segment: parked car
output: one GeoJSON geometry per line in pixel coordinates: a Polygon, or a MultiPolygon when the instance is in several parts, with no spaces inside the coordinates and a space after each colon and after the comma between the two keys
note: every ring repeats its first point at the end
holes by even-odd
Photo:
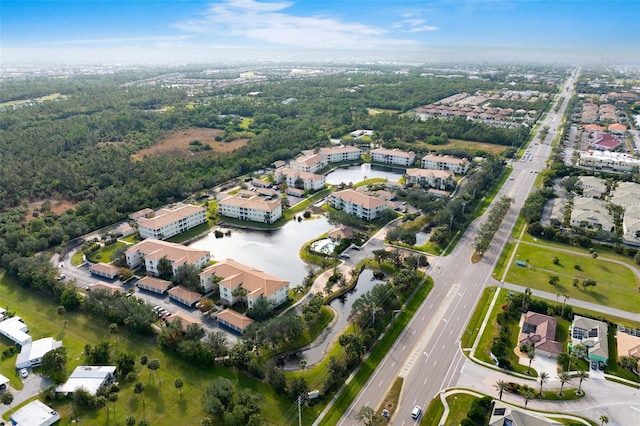
{"type": "Polygon", "coordinates": [[[338,257],[341,259],[346,260],[350,259],[350,256],[347,254],[342,254],[338,257]]]}
{"type": "Polygon", "coordinates": [[[600,371],[604,371],[605,367],[605,363],[601,361],[598,361],[598,368],[600,371]]]}
{"type": "Polygon", "coordinates": [[[19,372],[20,376],[23,378],[27,378],[29,374],[28,370],[26,368],[22,368],[19,372]]]}
{"type": "Polygon", "coordinates": [[[596,361],[592,361],[591,364],[592,371],[593,370],[597,370],[598,366],[596,361]]]}

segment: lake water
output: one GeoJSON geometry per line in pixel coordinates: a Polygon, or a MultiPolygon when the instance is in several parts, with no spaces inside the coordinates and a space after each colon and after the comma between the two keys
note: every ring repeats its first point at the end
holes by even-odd
{"type": "Polygon", "coordinates": [[[376,165],[372,165],[369,163],[365,163],[358,166],[351,166],[343,168],[338,168],[326,175],[326,182],[332,185],[355,183],[360,182],[366,179],[375,178],[384,178],[397,183],[402,176],[401,172],[405,169],[398,169],[376,165]]]}
{"type": "MultiPolygon", "coordinates": [[[[318,237],[333,228],[324,216],[318,216],[311,219],[301,221],[293,220],[286,223],[281,229],[273,231],[260,231],[237,229],[231,229],[231,235],[220,238],[215,237],[213,231],[206,236],[190,244],[191,247],[210,251],[213,259],[218,260],[229,258],[258,269],[282,279],[289,281],[292,287],[300,285],[307,274],[306,264],[299,257],[299,251],[303,244],[318,237]]],[[[228,229],[222,228],[223,232],[228,229]]]]}

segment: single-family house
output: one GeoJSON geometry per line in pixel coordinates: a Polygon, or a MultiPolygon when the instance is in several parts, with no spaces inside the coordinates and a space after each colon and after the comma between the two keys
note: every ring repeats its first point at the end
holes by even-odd
{"type": "Polygon", "coordinates": [[[446,190],[454,187],[455,183],[454,172],[447,170],[424,169],[412,168],[406,170],[405,181],[407,185],[412,185],[417,184],[423,187],[429,187],[442,190],[446,190]]]}
{"type": "Polygon", "coordinates": [[[109,385],[115,381],[116,375],[116,366],[77,366],[69,377],[66,382],[60,385],[56,388],[56,392],[67,394],[75,392],[80,389],[83,389],[94,396],[101,387],[109,385]]]}
{"type": "Polygon", "coordinates": [[[607,364],[609,356],[608,341],[608,327],[606,323],[588,318],[575,315],[569,331],[571,338],[570,351],[578,345],[586,347],[588,359],[592,361],[601,361],[607,364]]]}
{"type": "Polygon", "coordinates": [[[250,309],[261,295],[276,306],[285,302],[288,298],[289,282],[275,277],[260,270],[243,264],[232,259],[226,259],[204,269],[200,274],[201,285],[207,291],[211,290],[214,284],[214,280],[218,280],[220,292],[220,299],[224,302],[230,305],[236,303],[243,296],[245,299],[250,309]],[[245,296],[240,295],[236,290],[241,287],[244,290],[245,296]]]}
{"type": "Polygon", "coordinates": [[[171,288],[168,292],[170,299],[183,304],[190,307],[192,306],[202,298],[202,295],[183,286],[178,286],[171,288]]]}
{"type": "Polygon", "coordinates": [[[345,226],[340,226],[338,227],[333,229],[328,232],[327,237],[332,240],[335,241],[339,241],[343,239],[349,238],[353,235],[353,231],[349,228],[345,226]]]}
{"type": "Polygon", "coordinates": [[[220,215],[240,220],[258,222],[272,224],[282,217],[282,207],[280,197],[264,197],[248,192],[240,192],[236,194],[226,198],[218,203],[218,208],[220,215]]]}
{"type": "Polygon", "coordinates": [[[120,274],[120,268],[114,265],[100,262],[102,263],[96,263],[90,266],[89,270],[91,274],[103,277],[110,279],[113,279],[120,274]]]}
{"type": "Polygon", "coordinates": [[[0,322],[0,333],[17,344],[23,346],[27,344],[32,341],[31,337],[28,333],[28,326],[23,322],[21,318],[17,316],[13,316],[5,319],[0,322]]]}
{"type": "Polygon", "coordinates": [[[616,339],[618,359],[624,356],[628,356],[637,359],[636,370],[640,372],[640,335],[636,336],[630,334],[619,330],[616,335],[616,339]]]}
{"type": "Polygon", "coordinates": [[[242,314],[230,309],[226,309],[214,315],[219,323],[241,334],[245,331],[246,328],[254,322],[252,319],[242,314]]]}
{"type": "Polygon", "coordinates": [[[557,320],[553,317],[530,311],[524,315],[518,340],[520,345],[526,345],[534,347],[537,354],[544,354],[550,356],[556,356],[563,351],[562,344],[555,340],[557,320]]]}
{"type": "Polygon", "coordinates": [[[381,216],[383,211],[388,208],[386,201],[379,198],[370,196],[351,189],[337,191],[332,193],[329,198],[330,205],[335,208],[364,220],[373,220],[381,216]]]}
{"type": "Polygon", "coordinates": [[[136,284],[139,289],[150,291],[159,294],[163,294],[173,285],[170,281],[157,278],[150,276],[145,276],[139,280],[136,284]]]}
{"type": "Polygon", "coordinates": [[[16,359],[16,369],[35,367],[41,365],[42,359],[43,356],[50,351],[58,348],[62,346],[62,342],[56,340],[51,337],[47,337],[27,343],[21,347],[21,350],[16,359]]]}
{"type": "Polygon", "coordinates": [[[493,408],[491,414],[488,425],[491,426],[562,426],[562,423],[549,419],[538,413],[523,410],[519,408],[502,402],[503,401],[494,400],[493,408]]]}
{"type": "Polygon", "coordinates": [[[136,220],[138,224],[138,229],[141,238],[151,238],[163,240],[179,234],[206,222],[206,208],[189,204],[179,203],[172,207],[165,207],[153,213],[153,216],[148,215],[139,217],[136,220]]]}
{"type": "Polygon", "coordinates": [[[125,251],[125,255],[128,267],[132,269],[143,266],[148,274],[159,276],[158,265],[163,258],[167,260],[171,266],[171,274],[175,273],[178,267],[186,264],[193,265],[199,269],[209,264],[210,258],[210,252],[205,250],[200,250],[174,243],[153,239],[147,239],[134,245],[125,251]]]}
{"type": "Polygon", "coordinates": [[[23,406],[10,415],[10,421],[13,426],[49,426],[59,421],[61,417],[55,410],[38,400],[34,400],[23,406]]]}
{"type": "Polygon", "coordinates": [[[421,168],[425,169],[440,170],[449,170],[457,174],[463,175],[467,173],[470,167],[470,163],[468,159],[464,158],[460,158],[448,155],[443,155],[429,154],[421,159],[421,168]]]}
{"type": "Polygon", "coordinates": [[[395,148],[394,149],[382,148],[378,148],[370,151],[372,161],[387,164],[398,165],[406,167],[410,167],[415,161],[416,156],[414,152],[409,152],[395,148]]]}

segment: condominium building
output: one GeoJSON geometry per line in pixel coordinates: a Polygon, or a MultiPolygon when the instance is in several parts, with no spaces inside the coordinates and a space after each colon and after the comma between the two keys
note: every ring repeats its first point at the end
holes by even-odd
{"type": "Polygon", "coordinates": [[[282,217],[282,212],[281,199],[278,197],[263,197],[255,194],[249,191],[244,191],[218,202],[218,211],[223,216],[248,221],[259,222],[269,224],[273,223],[282,217]]]}
{"type": "Polygon", "coordinates": [[[146,216],[137,217],[138,228],[141,238],[152,238],[164,240],[206,222],[206,208],[189,204],[179,203],[172,207],[166,207],[146,216]]]}
{"type": "Polygon", "coordinates": [[[210,252],[208,251],[195,249],[178,244],[154,239],[148,239],[138,243],[126,250],[125,255],[128,267],[134,269],[140,266],[145,266],[146,272],[159,277],[158,265],[164,257],[170,264],[172,269],[171,273],[175,274],[177,268],[183,265],[188,264],[201,268],[209,264],[210,258],[210,252]]]}
{"type": "Polygon", "coordinates": [[[292,168],[284,167],[276,170],[274,174],[275,183],[285,182],[288,187],[297,188],[307,190],[320,190],[324,188],[326,182],[326,178],[324,175],[320,175],[309,172],[291,169],[292,168]]]}
{"type": "Polygon", "coordinates": [[[365,220],[372,220],[381,216],[383,211],[388,207],[386,201],[380,198],[367,195],[351,189],[333,192],[329,198],[329,202],[332,207],[365,220]]]}
{"type": "Polygon", "coordinates": [[[457,174],[465,174],[469,171],[470,163],[466,158],[459,158],[447,155],[442,156],[442,155],[429,154],[421,159],[421,166],[423,169],[444,170],[449,170],[457,174]]]}
{"type": "Polygon", "coordinates": [[[573,206],[571,212],[571,226],[575,227],[600,228],[607,231],[613,231],[614,227],[614,220],[612,216],[609,212],[607,204],[601,200],[589,197],[575,197],[573,201],[573,206]]]}
{"type": "Polygon", "coordinates": [[[327,158],[324,155],[315,154],[311,155],[300,157],[295,160],[290,162],[289,167],[294,170],[299,171],[311,173],[315,173],[320,170],[327,166],[329,162],[327,158]]]}
{"type": "Polygon", "coordinates": [[[412,165],[415,161],[416,156],[414,152],[409,152],[401,150],[396,148],[392,149],[382,148],[371,150],[371,157],[373,162],[378,162],[388,164],[398,165],[408,167],[412,165]]]}
{"type": "Polygon", "coordinates": [[[454,172],[450,170],[443,170],[421,169],[413,168],[411,169],[407,169],[405,178],[407,185],[419,184],[420,186],[433,188],[441,190],[447,190],[455,186],[454,172]]]}
{"type": "Polygon", "coordinates": [[[640,159],[637,159],[628,154],[615,152],[603,151],[596,151],[591,150],[580,152],[579,165],[584,167],[591,168],[598,170],[608,170],[616,172],[632,172],[637,171],[640,167],[640,159]]]}
{"type": "Polygon", "coordinates": [[[226,259],[208,267],[200,273],[201,286],[208,292],[214,287],[214,276],[219,278],[220,298],[224,303],[231,305],[237,302],[240,297],[245,297],[250,309],[261,295],[276,306],[280,305],[288,299],[289,282],[275,277],[255,268],[245,265],[232,259],[226,259]],[[241,287],[245,290],[246,295],[242,296],[235,290],[241,287]]]}
{"type": "Polygon", "coordinates": [[[325,156],[329,163],[355,161],[360,159],[362,154],[362,150],[356,147],[352,146],[348,146],[340,145],[341,146],[329,147],[324,147],[319,150],[319,154],[325,156]]]}

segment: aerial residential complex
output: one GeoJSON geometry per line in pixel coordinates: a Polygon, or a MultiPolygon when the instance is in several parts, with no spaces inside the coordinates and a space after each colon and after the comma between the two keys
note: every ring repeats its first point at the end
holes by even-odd
{"type": "Polygon", "coordinates": [[[347,190],[339,191],[332,193],[329,198],[330,205],[338,210],[342,210],[361,219],[368,220],[373,220],[381,216],[383,211],[388,207],[386,201],[377,197],[370,196],[348,188],[347,190]]]}
{"type": "Polygon", "coordinates": [[[203,267],[209,263],[210,259],[210,255],[209,251],[195,249],[178,244],[154,239],[148,239],[131,246],[125,253],[127,264],[129,268],[134,269],[140,266],[144,266],[148,274],[159,276],[158,265],[161,259],[166,258],[171,265],[172,271],[174,275],[178,267],[187,264],[193,265],[199,268],[203,267]]]}
{"type": "Polygon", "coordinates": [[[218,203],[218,208],[220,215],[241,220],[259,222],[269,224],[273,223],[282,217],[282,207],[280,197],[263,197],[250,191],[242,191],[234,195],[226,198],[218,203]]]}
{"type": "Polygon", "coordinates": [[[449,170],[457,174],[463,175],[467,173],[471,163],[465,158],[459,158],[447,155],[442,156],[442,155],[429,154],[421,159],[421,166],[423,169],[444,170],[449,170]]]}
{"type": "Polygon", "coordinates": [[[232,259],[226,259],[204,269],[200,274],[201,284],[205,291],[212,289],[214,284],[213,277],[218,277],[221,279],[218,283],[220,290],[220,297],[223,302],[231,305],[237,302],[242,296],[235,292],[241,286],[246,292],[245,298],[250,309],[259,297],[264,297],[276,307],[287,300],[289,287],[289,282],[275,277],[255,268],[245,265],[232,259]]]}
{"type": "Polygon", "coordinates": [[[451,189],[455,186],[454,172],[447,170],[438,170],[413,168],[411,169],[407,169],[406,174],[406,185],[412,185],[417,184],[423,187],[428,187],[443,190],[451,189]]]}
{"type": "Polygon", "coordinates": [[[323,175],[315,174],[311,172],[297,170],[287,167],[283,167],[276,170],[274,174],[275,183],[280,183],[285,182],[288,187],[309,190],[319,190],[324,188],[326,181],[326,177],[323,175]]]}
{"type": "Polygon", "coordinates": [[[154,213],[150,213],[146,215],[137,218],[138,228],[141,238],[152,238],[164,240],[206,222],[206,209],[202,207],[189,204],[179,203],[175,206],[160,209],[154,213]]]}
{"type": "Polygon", "coordinates": [[[327,166],[329,162],[326,156],[318,154],[311,155],[300,157],[290,162],[289,167],[295,171],[299,171],[311,173],[315,173],[320,170],[327,166]]]}
{"type": "Polygon", "coordinates": [[[327,147],[319,149],[319,154],[326,157],[329,163],[352,161],[360,160],[362,154],[362,150],[356,147],[352,146],[345,146],[341,145],[334,147],[327,147]]]}
{"type": "Polygon", "coordinates": [[[414,152],[409,152],[401,150],[396,148],[392,149],[382,148],[371,150],[371,157],[373,162],[378,162],[387,164],[398,165],[408,167],[412,165],[415,161],[416,156],[414,152]]]}

